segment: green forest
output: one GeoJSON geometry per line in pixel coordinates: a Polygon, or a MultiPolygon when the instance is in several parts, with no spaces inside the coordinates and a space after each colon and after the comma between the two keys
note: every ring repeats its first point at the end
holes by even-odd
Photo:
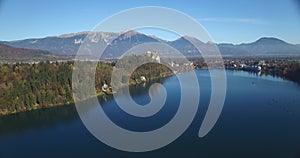
{"type": "MultiPolygon", "coordinates": [[[[74,62],[70,61],[66,62],[51,62],[47,61],[34,64],[25,63],[7,64],[0,65],[0,115],[13,113],[46,107],[68,104],[74,102],[72,90],[72,72],[74,68],[74,62]]],[[[138,78],[142,75],[149,79],[160,77],[162,76],[159,74],[173,75],[172,71],[165,66],[157,63],[148,63],[141,66],[134,71],[128,80],[132,85],[140,82],[138,78]]],[[[101,88],[104,83],[110,84],[111,74],[115,63],[105,63],[99,62],[97,65],[95,75],[95,88],[97,95],[101,95],[101,88]]]]}

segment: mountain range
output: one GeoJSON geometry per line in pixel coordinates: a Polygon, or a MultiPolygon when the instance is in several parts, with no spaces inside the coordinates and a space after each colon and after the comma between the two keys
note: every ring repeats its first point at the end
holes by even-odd
{"type": "MultiPolygon", "coordinates": [[[[84,41],[85,37],[91,44],[105,43],[107,47],[102,57],[107,58],[118,58],[126,51],[136,45],[151,42],[155,42],[164,43],[175,48],[185,55],[191,57],[198,53],[198,51],[188,39],[193,37],[185,36],[181,37],[173,41],[166,41],[154,36],[150,36],[131,30],[117,33],[109,32],[82,32],[42,38],[36,38],[12,41],[0,41],[1,46],[0,48],[1,56],[3,57],[24,55],[28,57],[36,56],[37,54],[41,54],[41,56],[55,56],[59,58],[61,56],[75,56],[80,46],[84,41]],[[12,50],[14,47],[16,50],[12,50]],[[21,53],[23,50],[24,54],[21,53]]],[[[222,55],[245,56],[268,55],[300,55],[300,44],[291,44],[279,39],[271,37],[263,37],[251,43],[234,44],[224,43],[216,44],[222,55]]],[[[211,42],[199,42],[204,51],[210,51],[211,46],[215,44],[211,42]]]]}

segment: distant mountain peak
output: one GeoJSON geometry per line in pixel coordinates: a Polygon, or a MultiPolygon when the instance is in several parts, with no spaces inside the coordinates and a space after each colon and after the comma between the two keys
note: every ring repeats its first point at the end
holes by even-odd
{"type": "Polygon", "coordinates": [[[186,35],[183,35],[181,38],[186,40],[195,39],[194,37],[186,35]]]}
{"type": "Polygon", "coordinates": [[[274,37],[263,37],[254,42],[254,44],[289,44],[284,41],[274,37]]]}
{"type": "MultiPolygon", "coordinates": [[[[201,42],[199,43],[204,44],[204,42],[200,40],[195,37],[186,35],[185,35],[180,38],[178,39],[182,39],[185,40],[189,42],[194,41],[201,42]]],[[[213,44],[213,42],[209,41],[205,43],[209,44],[213,44]]]]}
{"type": "Polygon", "coordinates": [[[56,36],[47,36],[50,38],[68,38],[78,35],[85,35],[91,32],[87,31],[84,31],[82,32],[72,33],[64,34],[56,36]]]}
{"type": "Polygon", "coordinates": [[[136,32],[138,31],[132,30],[126,30],[121,32],[120,31],[120,35],[123,35],[125,37],[129,37],[140,34],[141,33],[136,32]]]}

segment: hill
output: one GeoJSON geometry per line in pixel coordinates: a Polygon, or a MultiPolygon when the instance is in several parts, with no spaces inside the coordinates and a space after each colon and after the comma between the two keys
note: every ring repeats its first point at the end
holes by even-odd
{"type": "Polygon", "coordinates": [[[4,44],[0,44],[0,61],[3,62],[12,62],[27,61],[25,62],[32,61],[40,61],[53,60],[57,60],[68,59],[67,57],[56,55],[49,52],[48,51],[33,49],[17,48],[9,46],[4,44]]]}

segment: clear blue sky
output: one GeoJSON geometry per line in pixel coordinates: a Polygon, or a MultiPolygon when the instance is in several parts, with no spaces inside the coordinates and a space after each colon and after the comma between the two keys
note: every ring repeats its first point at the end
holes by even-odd
{"type": "MultiPolygon", "coordinates": [[[[210,34],[215,42],[237,43],[250,42],[254,41],[263,36],[270,36],[279,38],[291,43],[300,43],[300,5],[294,0],[253,0],[249,1],[241,0],[229,0],[225,1],[205,0],[206,1],[198,0],[189,1],[177,0],[120,0],[98,1],[91,0],[87,1],[64,0],[0,0],[0,40],[14,40],[28,38],[43,37],[91,30],[100,22],[111,15],[126,9],[143,6],[161,6],[176,9],[189,15],[196,19],[210,34]]],[[[169,40],[175,39],[173,35],[155,31],[151,32],[162,38],[169,40]]],[[[144,33],[151,33],[145,29],[144,33]]]]}

